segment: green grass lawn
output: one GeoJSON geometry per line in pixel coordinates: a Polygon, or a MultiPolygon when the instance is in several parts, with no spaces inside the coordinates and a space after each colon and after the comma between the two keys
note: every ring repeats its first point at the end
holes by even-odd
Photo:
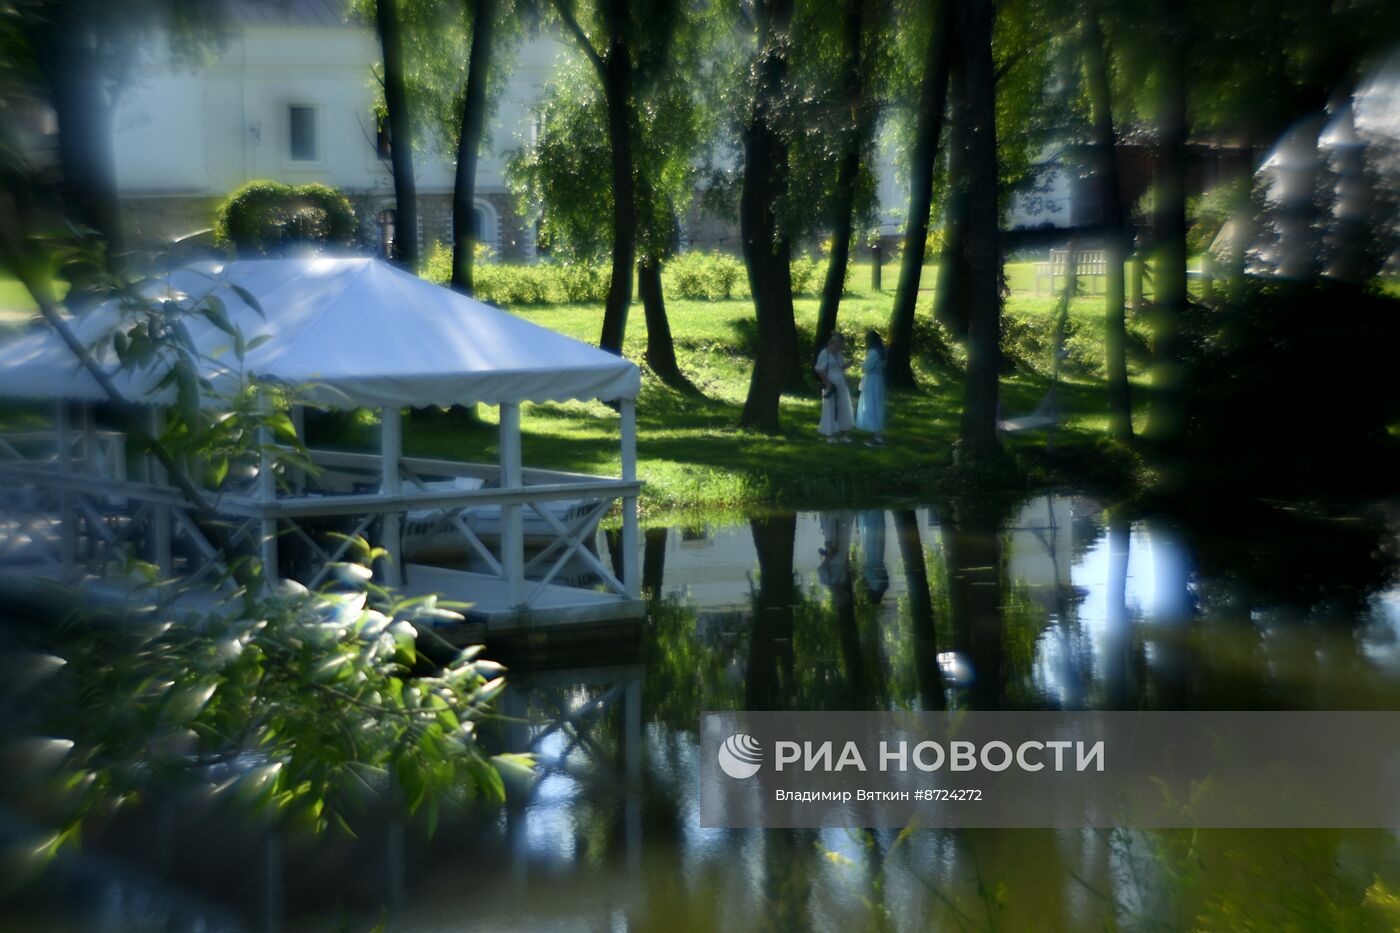
{"type": "MultiPolygon", "coordinates": [[[[820,403],[816,393],[783,397],[783,433],[771,437],[736,428],[753,365],[748,346],[754,329],[752,303],[746,299],[726,301],[668,301],[667,307],[681,367],[701,395],[681,393],[662,385],[643,364],[643,389],[639,404],[639,474],[647,485],[643,505],[648,511],[727,511],[766,503],[799,506],[881,501],[929,495],[961,481],[951,468],[963,393],[956,371],[942,370],[927,358],[916,359],[919,390],[891,396],[887,448],[827,445],[816,432],[820,403]]],[[[619,464],[617,414],[597,401],[525,405],[522,416],[525,462],[532,465],[617,475],[619,464]]],[[[1069,463],[1103,461],[1106,397],[1101,379],[1083,376],[1063,380],[1059,396],[1065,422],[1056,437],[1055,457],[1046,457],[1046,435],[1038,432],[1007,440],[1031,475],[1069,463]]],[[[497,457],[494,409],[482,408],[479,423],[422,412],[405,423],[405,444],[410,453],[491,462],[497,457]]],[[[842,301],[838,326],[851,337],[888,327],[894,277],[886,277],[886,291],[869,291],[869,265],[851,281],[855,291],[842,301]]],[[[596,342],[601,321],[601,306],[568,304],[519,309],[521,317],[587,342],[596,342]]],[[[1002,377],[1003,411],[1009,415],[1031,411],[1047,390],[1048,350],[1041,361],[1002,377]]],[[[1083,296],[1071,304],[1088,352],[1102,353],[1102,300],[1083,296]]],[[[1007,314],[1014,319],[1049,319],[1056,300],[1017,291],[1007,301],[1007,314]]],[[[641,361],[647,334],[640,304],[633,303],[624,350],[628,358],[641,361]]],[[[819,303],[809,296],[795,302],[800,335],[810,345],[819,303]]],[[[357,445],[375,445],[375,425],[367,415],[337,441],[357,445]]],[[[921,293],[918,316],[928,319],[933,293],[921,293]]],[[[1010,481],[1025,486],[1025,472],[1010,481]]]]}
{"type": "MultiPolygon", "coordinates": [[[[765,503],[804,506],[899,499],[929,494],[961,481],[951,468],[963,393],[958,372],[923,355],[915,360],[919,390],[891,396],[887,448],[827,445],[816,432],[820,401],[815,392],[783,398],[783,434],[768,436],[736,429],[752,366],[753,307],[745,298],[727,301],[669,300],[667,306],[681,367],[701,394],[692,396],[663,386],[643,364],[643,389],[639,404],[639,473],[647,485],[643,507],[652,510],[733,510],[765,503]]],[[[617,414],[598,402],[524,405],[524,452],[527,464],[615,475],[619,469],[617,414]]],[[[1056,458],[1046,458],[1043,432],[1007,439],[1029,473],[1063,467],[1078,452],[1080,464],[1102,459],[1106,398],[1101,378],[1085,372],[1063,378],[1059,398],[1065,420],[1056,437],[1056,458]]],[[[421,413],[406,423],[406,445],[411,453],[491,462],[496,459],[495,409],[482,408],[479,422],[421,413]]],[[[870,290],[870,265],[858,263],[840,310],[839,327],[858,343],[866,329],[886,330],[899,268],[891,262],[883,269],[883,291],[870,290]]],[[[1025,364],[1002,378],[1003,411],[1009,415],[1031,411],[1048,388],[1049,347],[1032,341],[1019,347],[1025,364]]],[[[521,317],[587,342],[596,342],[602,314],[600,304],[566,304],[518,309],[521,317]]],[[[1033,262],[1008,264],[1007,320],[1048,324],[1057,299],[1033,294],[1033,262]]],[[[1070,303],[1078,331],[1071,341],[1082,358],[1102,360],[1102,299],[1088,294],[1070,303]]],[[[17,326],[35,312],[29,297],[14,279],[0,276],[0,328],[17,326]]],[[[640,362],[647,337],[641,304],[633,303],[624,353],[640,362]]],[[[818,301],[803,296],[794,303],[805,354],[814,332],[818,301]]],[[[362,415],[335,443],[375,446],[376,423],[362,415]]],[[[934,292],[928,287],[920,295],[918,317],[928,321],[934,292]]],[[[924,285],[936,284],[936,267],[925,267],[924,285]]],[[[859,372],[854,366],[849,377],[854,388],[859,372]]],[[[858,365],[863,351],[850,353],[858,365]]]]}

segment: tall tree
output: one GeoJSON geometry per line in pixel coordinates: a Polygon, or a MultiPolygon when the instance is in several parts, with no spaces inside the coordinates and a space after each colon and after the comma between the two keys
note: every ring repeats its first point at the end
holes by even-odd
{"type": "Polygon", "coordinates": [[[960,41],[966,81],[968,126],[966,185],[968,199],[967,252],[970,265],[968,354],[960,439],[965,457],[973,464],[988,463],[1001,452],[997,430],[1002,268],[999,240],[998,166],[995,76],[992,53],[993,0],[969,0],[956,4],[955,20],[960,41]]]}
{"type": "Polygon", "coordinates": [[[454,181],[452,222],[453,244],[452,287],[468,295],[473,293],[473,268],[475,248],[483,231],[477,229],[475,221],[476,172],[488,105],[487,91],[498,6],[497,0],[463,0],[470,9],[471,40],[466,85],[463,92],[454,181]]]}
{"type": "Polygon", "coordinates": [[[914,312],[918,304],[918,289],[924,274],[924,259],[928,251],[928,224],[934,204],[934,172],[938,162],[938,139],[944,128],[944,108],[948,94],[949,21],[952,14],[952,0],[942,0],[938,5],[924,47],[924,68],[918,89],[918,106],[914,128],[914,146],[909,165],[909,216],[904,223],[904,251],[899,268],[899,282],[895,290],[895,305],[889,313],[889,351],[886,355],[885,377],[892,388],[914,388],[913,348],[914,312]]]}
{"type": "Polygon", "coordinates": [[[399,14],[399,0],[375,0],[375,28],[381,46],[384,98],[390,132],[392,173],[395,192],[395,260],[413,272],[419,267],[418,212],[413,160],[413,127],[405,78],[403,30],[399,14]]]}
{"type": "Polygon", "coordinates": [[[949,39],[952,0],[943,0],[937,4],[937,13],[930,28],[926,42],[916,117],[915,137],[910,166],[910,192],[900,272],[890,319],[886,374],[889,386],[899,388],[912,388],[914,384],[911,343],[918,296],[926,254],[933,195],[938,141],[942,131],[948,83],[949,39]]]}
{"type": "Polygon", "coordinates": [[[563,23],[597,74],[605,100],[612,189],[612,263],[610,284],[599,343],[601,348],[620,355],[632,296],[632,279],[636,250],[636,206],[633,155],[634,97],[629,0],[599,0],[598,13],[606,45],[598,47],[582,27],[570,0],[555,0],[555,7],[563,23]]]}
{"type": "Polygon", "coordinates": [[[1157,141],[1156,187],[1154,194],[1154,299],[1151,314],[1153,336],[1152,355],[1152,401],[1145,433],[1152,442],[1166,445],[1177,439],[1181,430],[1179,335],[1182,319],[1187,310],[1187,236],[1185,166],[1187,127],[1186,52],[1184,0],[1158,0],[1157,106],[1156,111],[1157,141]]]}
{"type": "Polygon", "coordinates": [[[224,5],[206,0],[133,0],[119,4],[93,0],[35,0],[8,5],[16,34],[27,48],[23,56],[26,83],[32,82],[51,108],[57,124],[57,158],[64,212],[68,219],[101,235],[109,255],[119,255],[126,246],[117,186],[112,116],[143,50],[150,51],[151,35],[161,35],[172,62],[191,62],[223,39],[226,23],[224,5]]]}
{"type": "Polygon", "coordinates": [[[798,355],[790,266],[792,251],[788,226],[782,214],[789,181],[789,146],[783,122],[790,33],[794,10],[794,0],[755,0],[752,19],[757,39],[757,52],[751,68],[752,96],[742,129],[743,169],[740,197],[740,234],[758,325],[758,351],[739,425],[772,434],[781,431],[780,396],[785,387],[798,376],[798,355]]]}
{"type": "Polygon", "coordinates": [[[839,163],[830,221],[831,247],[820,300],[813,353],[814,357],[826,343],[836,325],[840,302],[844,291],[862,162],[870,147],[878,112],[872,91],[872,83],[879,32],[877,19],[883,10],[878,0],[845,0],[842,22],[843,55],[838,93],[841,106],[839,163]]]}
{"type": "MultiPolygon", "coordinates": [[[[708,125],[709,114],[693,76],[703,64],[710,39],[707,23],[692,9],[654,0],[631,0],[627,43],[632,63],[629,101],[633,228],[638,290],[647,318],[646,362],[664,383],[687,392],[694,389],[679,369],[664,301],[661,267],[678,245],[679,213],[695,194],[695,154],[708,125]]],[[[608,116],[612,110],[591,60],[565,66],[544,92],[541,136],[535,145],[517,152],[509,161],[506,174],[513,188],[540,210],[540,235],[556,256],[592,262],[615,246],[613,220],[616,210],[612,169],[612,133],[608,116]]],[[[591,8],[574,12],[580,30],[598,17],[591,8]]]]}
{"type": "Polygon", "coordinates": [[[962,340],[967,337],[969,306],[968,287],[971,277],[967,253],[967,219],[969,204],[966,188],[969,126],[967,104],[965,65],[960,51],[950,63],[949,88],[949,120],[946,204],[943,211],[942,243],[933,309],[934,318],[944,326],[955,339],[962,340]]]}
{"type": "Polygon", "coordinates": [[[1098,0],[1088,0],[1081,22],[1082,56],[1092,115],[1091,149],[1104,230],[1106,270],[1105,279],[1105,327],[1106,367],[1109,395],[1110,432],[1117,440],[1126,441],[1132,438],[1131,404],[1126,361],[1125,266],[1129,253],[1127,222],[1119,176],[1107,48],[1104,37],[1098,0]]]}

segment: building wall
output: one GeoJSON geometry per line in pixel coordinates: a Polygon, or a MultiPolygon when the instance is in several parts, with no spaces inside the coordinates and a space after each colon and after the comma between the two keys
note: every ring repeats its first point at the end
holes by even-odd
{"type": "MultiPolygon", "coordinates": [[[[136,239],[182,235],[212,224],[213,207],[223,196],[250,180],[267,178],[293,184],[324,182],[343,190],[357,206],[367,244],[375,241],[379,206],[393,202],[391,172],[377,151],[372,68],[379,58],[379,47],[370,30],[358,27],[250,26],[234,37],[205,68],[174,69],[163,52],[153,51],[121,99],[114,117],[117,178],[136,239]],[[290,150],[291,105],[313,108],[317,151],[314,161],[294,161],[290,150]]],[[[484,239],[503,256],[522,258],[533,255],[533,237],[505,188],[504,170],[507,153],[527,141],[534,107],[567,47],[549,36],[526,41],[488,129],[489,139],[480,159],[477,178],[478,203],[490,221],[484,239]]],[[[426,244],[449,239],[453,164],[436,141],[420,143],[415,161],[415,179],[420,197],[420,239],[426,244]]],[[[152,41],[153,50],[164,50],[164,41],[152,41]]]]}

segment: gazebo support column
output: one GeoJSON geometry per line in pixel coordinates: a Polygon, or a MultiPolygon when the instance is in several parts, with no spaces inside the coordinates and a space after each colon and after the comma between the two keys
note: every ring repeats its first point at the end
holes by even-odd
{"type": "MultiPolygon", "coordinates": [[[[397,406],[385,406],[381,411],[381,455],[382,469],[381,492],[388,495],[399,495],[402,491],[400,464],[402,453],[402,412],[397,406]]],[[[396,512],[383,514],[382,546],[388,553],[385,575],[386,581],[392,584],[400,583],[406,579],[402,562],[401,514],[396,512]]]]}
{"type": "MultiPolygon", "coordinates": [[[[623,581],[629,597],[640,598],[639,535],[636,495],[624,497],[622,501],[622,517],[623,581]]],[[[621,452],[622,480],[635,483],[637,476],[636,425],[636,399],[623,399],[621,403],[621,452]]]]}
{"type": "MultiPolygon", "coordinates": [[[[524,543],[522,506],[517,503],[502,505],[501,565],[507,586],[509,607],[521,606],[525,603],[524,580],[524,543]]],[[[517,489],[523,486],[519,403],[501,403],[499,410],[501,489],[517,489]]]]}

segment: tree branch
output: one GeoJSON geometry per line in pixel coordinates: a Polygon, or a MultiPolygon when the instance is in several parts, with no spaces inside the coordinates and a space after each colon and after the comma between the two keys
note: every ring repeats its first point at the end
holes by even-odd
{"type": "Polygon", "coordinates": [[[44,319],[60,337],[128,422],[127,429],[129,434],[156,456],[172,481],[198,512],[206,516],[214,515],[213,507],[156,438],[142,427],[136,415],[136,406],[124,396],[107,373],[77,337],[62,316],[47,288],[33,277],[23,259],[11,231],[0,225],[0,257],[30,294],[44,319]]]}
{"type": "Polygon", "coordinates": [[[578,44],[602,77],[606,69],[606,63],[589,39],[574,14],[569,0],[554,0],[554,5],[562,21],[575,38],[578,44]]]}

